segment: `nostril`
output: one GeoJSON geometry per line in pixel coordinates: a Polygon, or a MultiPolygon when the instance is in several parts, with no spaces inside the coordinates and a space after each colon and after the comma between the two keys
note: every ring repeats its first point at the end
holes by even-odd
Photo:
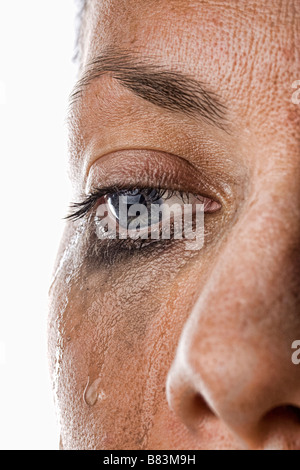
{"type": "Polygon", "coordinates": [[[167,400],[170,408],[181,422],[188,428],[190,432],[198,434],[199,431],[208,420],[216,416],[211,410],[202,394],[199,392],[199,388],[195,387],[192,380],[186,374],[186,370],[175,362],[172,367],[167,377],[166,390],[167,400]]]}
{"type": "Polygon", "coordinates": [[[268,412],[267,412],[262,421],[265,424],[269,424],[267,423],[278,421],[283,421],[281,422],[287,421],[292,422],[299,425],[300,423],[300,408],[297,407],[292,405],[284,405],[277,407],[268,412]]]}
{"type": "Polygon", "coordinates": [[[267,412],[260,423],[260,430],[261,442],[265,442],[268,447],[271,443],[275,448],[292,449],[300,449],[300,408],[292,405],[281,405],[267,412]]]}
{"type": "Polygon", "coordinates": [[[179,405],[177,409],[177,413],[186,426],[193,432],[197,432],[203,425],[207,420],[210,417],[214,414],[210,409],[203,397],[198,393],[191,389],[186,391],[181,397],[179,405]]]}

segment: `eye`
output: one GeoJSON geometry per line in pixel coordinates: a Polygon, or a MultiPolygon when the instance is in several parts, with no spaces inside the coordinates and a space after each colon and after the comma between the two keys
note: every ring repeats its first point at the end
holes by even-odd
{"type": "Polygon", "coordinates": [[[216,212],[221,208],[221,204],[210,197],[183,191],[161,188],[142,187],[122,188],[114,186],[96,189],[81,202],[72,204],[73,212],[66,218],[73,221],[87,217],[88,224],[87,228],[90,235],[90,244],[88,251],[90,258],[94,260],[102,260],[110,265],[115,263],[118,258],[141,250],[154,250],[159,241],[160,248],[164,245],[168,245],[174,241],[186,239],[185,249],[197,249],[204,239],[204,215],[216,212]],[[191,247],[190,240],[196,240],[196,244],[191,247]],[[189,217],[186,225],[186,213],[189,217]],[[201,217],[197,217],[200,209],[201,217]]]}
{"type": "Polygon", "coordinates": [[[173,238],[178,239],[187,238],[187,231],[191,232],[192,226],[198,223],[199,230],[201,222],[197,214],[198,211],[207,212],[214,212],[220,208],[220,204],[213,200],[202,196],[198,196],[191,193],[185,193],[163,189],[145,188],[144,189],[134,188],[135,189],[124,190],[106,194],[99,202],[96,212],[95,222],[97,227],[97,235],[99,239],[115,238],[124,239],[128,238],[135,239],[169,239],[173,238]]]}
{"type": "Polygon", "coordinates": [[[160,194],[158,190],[152,189],[142,191],[138,189],[132,189],[134,190],[125,191],[118,193],[111,194],[106,197],[108,209],[118,222],[119,226],[127,230],[138,216],[140,229],[146,228],[161,221],[162,216],[161,212],[157,212],[151,211],[151,204],[161,206],[164,202],[163,194],[160,194]]]}

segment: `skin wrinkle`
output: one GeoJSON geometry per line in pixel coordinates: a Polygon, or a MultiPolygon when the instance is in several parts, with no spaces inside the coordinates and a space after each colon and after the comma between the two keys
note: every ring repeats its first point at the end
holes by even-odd
{"type": "Polygon", "coordinates": [[[179,184],[186,190],[206,191],[223,205],[221,210],[205,220],[205,246],[198,252],[185,251],[184,245],[175,243],[129,254],[112,252],[105,256],[94,232],[93,213],[82,222],[67,223],[50,293],[49,336],[49,358],[61,429],[61,446],[66,449],[229,449],[300,448],[299,414],[300,402],[300,384],[296,366],[291,361],[291,344],[300,334],[299,204],[300,200],[299,172],[300,108],[292,103],[292,83],[300,77],[299,50],[300,2],[228,0],[221,1],[165,0],[90,0],[84,13],[80,39],[80,74],[84,73],[89,64],[109,51],[125,51],[141,63],[151,57],[166,70],[176,71],[208,86],[227,108],[226,116],[230,124],[230,134],[191,116],[160,107],[137,96],[108,74],[89,84],[70,108],[70,172],[76,201],[92,187],[109,183],[136,184],[144,180],[153,186],[163,182],[171,188],[179,184]],[[83,397],[89,379],[101,396],[93,406],[87,406],[83,397]]]}

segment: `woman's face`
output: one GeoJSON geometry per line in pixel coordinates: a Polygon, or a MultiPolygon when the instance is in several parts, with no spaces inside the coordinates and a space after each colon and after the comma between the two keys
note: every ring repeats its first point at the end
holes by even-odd
{"type": "Polygon", "coordinates": [[[70,173],[74,187],[74,201],[79,203],[92,193],[79,208],[83,210],[67,222],[50,292],[49,345],[51,369],[61,428],[61,447],[69,449],[181,449],[300,448],[300,368],[292,360],[292,343],[300,337],[300,98],[295,81],[300,80],[300,1],[210,0],[89,0],[84,14],[80,42],[81,78],[72,97],[70,116],[70,173]],[[137,195],[141,202],[150,192],[152,188],[164,200],[169,192],[178,204],[184,205],[184,194],[207,202],[211,210],[204,210],[204,246],[200,249],[188,249],[186,240],[162,240],[140,244],[133,240],[101,240],[97,231],[97,208],[102,200],[113,202],[121,194],[137,195]]]}

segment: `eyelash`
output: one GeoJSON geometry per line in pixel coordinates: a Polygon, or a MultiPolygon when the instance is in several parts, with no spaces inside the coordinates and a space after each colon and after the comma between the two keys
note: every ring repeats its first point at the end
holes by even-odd
{"type": "MultiPolygon", "coordinates": [[[[115,186],[116,187],[111,187],[94,189],[89,195],[80,202],[76,203],[72,203],[70,207],[71,213],[66,216],[64,219],[74,221],[82,219],[90,213],[96,205],[99,200],[103,197],[107,197],[113,194],[116,195],[121,195],[124,191],[128,191],[139,190],[142,194],[146,194],[149,198],[151,192],[156,191],[156,197],[150,200],[153,202],[163,197],[167,200],[171,198],[172,196],[177,195],[181,198],[183,203],[189,201],[189,197],[190,193],[183,191],[161,188],[139,187],[138,186],[126,187],[123,188],[115,186]]],[[[198,196],[194,195],[196,197],[198,196]]]]}

